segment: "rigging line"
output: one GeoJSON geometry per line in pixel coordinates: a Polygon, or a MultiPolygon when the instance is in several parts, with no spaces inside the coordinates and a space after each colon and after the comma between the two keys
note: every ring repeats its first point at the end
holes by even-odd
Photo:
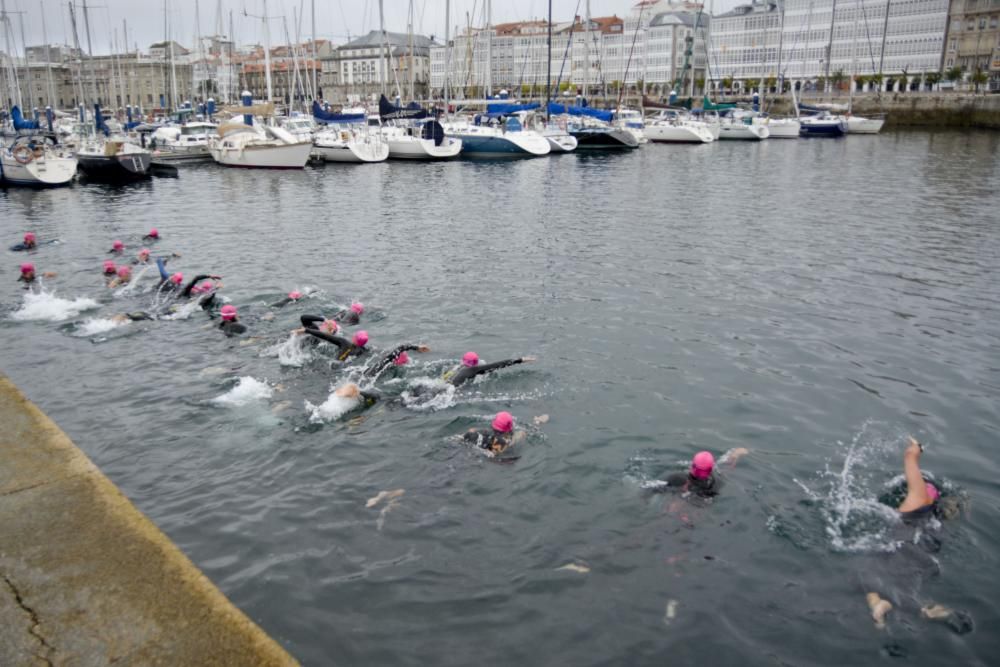
{"type": "Polygon", "coordinates": [[[627,85],[627,80],[636,41],[641,23],[644,10],[646,5],[644,4],[640,7],[640,11],[636,28],[633,35],[633,38],[623,76],[623,80],[619,92],[618,107],[621,108],[622,96],[627,85]]]}
{"type": "Polygon", "coordinates": [[[567,40],[567,44],[560,67],[559,75],[558,75],[555,89],[558,97],[559,92],[559,88],[561,84],[561,80],[565,65],[567,56],[571,45],[573,41],[573,29],[576,25],[576,18],[579,14],[580,5],[582,0],[578,0],[572,24],[571,24],[569,36],[567,40]]]}

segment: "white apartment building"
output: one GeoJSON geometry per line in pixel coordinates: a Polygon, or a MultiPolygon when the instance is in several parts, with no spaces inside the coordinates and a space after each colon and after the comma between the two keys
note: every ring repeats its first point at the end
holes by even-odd
{"type": "Polygon", "coordinates": [[[888,85],[901,86],[901,75],[904,71],[911,80],[926,72],[939,72],[948,17],[949,0],[785,0],[783,4],[776,0],[753,0],[713,19],[709,49],[711,78],[716,81],[729,77],[739,81],[773,77],[799,83],[829,77],[875,74],[882,71],[888,85]]]}
{"type": "MultiPolygon", "coordinates": [[[[628,17],[593,17],[589,20],[578,16],[572,21],[552,24],[551,85],[582,92],[615,90],[622,82],[632,87],[644,83],[647,90],[665,93],[676,84],[686,92],[696,82],[705,77],[707,58],[706,37],[710,18],[700,4],[662,0],[643,0],[634,6],[628,17]]],[[[548,42],[548,21],[527,21],[494,25],[491,30],[473,29],[457,36],[451,41],[449,83],[453,97],[478,97],[504,89],[518,91],[523,95],[539,94],[546,86],[548,42]],[[486,72],[488,59],[492,64],[490,75],[486,72]]],[[[447,49],[442,45],[431,49],[431,86],[436,95],[443,91],[447,49]]]]}

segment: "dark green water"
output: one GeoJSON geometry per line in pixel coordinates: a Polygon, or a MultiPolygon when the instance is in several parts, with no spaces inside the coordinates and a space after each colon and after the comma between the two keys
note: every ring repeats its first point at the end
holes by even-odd
{"type": "Polygon", "coordinates": [[[76,314],[48,296],[26,306],[14,281],[21,255],[5,252],[1,366],[202,569],[231,599],[306,664],[466,665],[471,664],[592,665],[731,664],[874,664],[891,655],[911,664],[994,664],[997,652],[1000,497],[996,443],[1000,433],[999,134],[899,132],[876,137],[683,147],[649,146],[628,155],[574,155],[509,163],[385,164],[284,173],[188,168],[179,177],[118,190],[79,186],[51,192],[0,191],[0,219],[7,246],[28,230],[63,242],[41,248],[31,260],[60,276],[46,284],[61,299],[91,298],[99,306],[76,314]],[[379,388],[394,396],[437,378],[469,349],[488,361],[528,354],[539,358],[424,405],[386,404],[353,419],[311,423],[305,403],[319,405],[348,374],[320,354],[291,367],[275,355],[303,311],[330,313],[354,297],[368,305],[364,326],[377,348],[422,341],[434,350],[379,388]],[[224,338],[199,311],[181,320],[133,324],[98,333],[103,317],[150,305],[150,273],[131,294],[110,294],[97,273],[113,238],[137,251],[142,233],[155,224],[165,238],[153,251],[180,253],[170,266],[190,276],[204,269],[224,274],[225,290],[259,339],[247,344],[224,338]],[[971,507],[961,518],[928,529],[942,545],[933,555],[899,547],[914,536],[876,502],[899,469],[908,432],[927,442],[924,467],[971,507]],[[707,506],[649,493],[642,484],[679,468],[700,448],[719,454],[738,445],[752,450],[727,476],[723,495],[707,506]],[[505,408],[526,425],[534,415],[550,415],[509,464],[500,466],[453,440],[505,408]],[[976,630],[963,636],[919,618],[918,605],[932,601],[968,611],[976,630]],[[886,630],[874,628],[863,595],[873,588],[897,604],[886,630]],[[294,287],[320,290],[301,304],[274,312],[265,305],[294,287]],[[277,389],[239,406],[214,400],[247,394],[249,377],[277,389]],[[381,490],[405,489],[389,512],[365,504],[381,490]],[[590,572],[557,569],[572,562],[590,572]]]}

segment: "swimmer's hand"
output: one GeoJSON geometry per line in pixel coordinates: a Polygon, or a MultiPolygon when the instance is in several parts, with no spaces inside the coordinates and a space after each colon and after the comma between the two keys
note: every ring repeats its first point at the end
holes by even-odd
{"type": "Polygon", "coordinates": [[[531,363],[537,361],[537,358],[533,356],[524,356],[520,359],[522,363],[531,363]]]}
{"type": "Polygon", "coordinates": [[[909,443],[904,453],[904,458],[914,458],[919,459],[922,452],[922,447],[918,441],[911,436],[908,437],[909,443]]]}
{"type": "Polygon", "coordinates": [[[57,273],[53,272],[45,272],[42,274],[43,278],[53,278],[57,276],[57,273]]]}
{"type": "Polygon", "coordinates": [[[549,417],[546,413],[545,415],[540,415],[533,417],[533,421],[535,425],[541,425],[546,423],[549,421],[549,417]]]}
{"type": "Polygon", "coordinates": [[[301,328],[294,329],[290,332],[294,335],[300,335],[305,333],[305,328],[303,327],[299,327],[301,328]]]}
{"type": "Polygon", "coordinates": [[[222,276],[220,275],[210,275],[209,278],[210,278],[217,281],[222,279],[222,276]]]}
{"type": "Polygon", "coordinates": [[[431,350],[428,346],[424,345],[419,345],[417,348],[417,352],[423,353],[427,353],[431,351],[431,350]]]}

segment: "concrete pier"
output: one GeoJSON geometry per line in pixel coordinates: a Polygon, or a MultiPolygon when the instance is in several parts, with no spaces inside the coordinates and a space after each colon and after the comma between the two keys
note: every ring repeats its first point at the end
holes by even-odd
{"type": "Polygon", "coordinates": [[[0,375],[0,642],[0,665],[11,667],[26,665],[296,665],[296,661],[229,601],[148,518],[141,514],[51,420],[26,398],[8,379],[0,375]]]}

